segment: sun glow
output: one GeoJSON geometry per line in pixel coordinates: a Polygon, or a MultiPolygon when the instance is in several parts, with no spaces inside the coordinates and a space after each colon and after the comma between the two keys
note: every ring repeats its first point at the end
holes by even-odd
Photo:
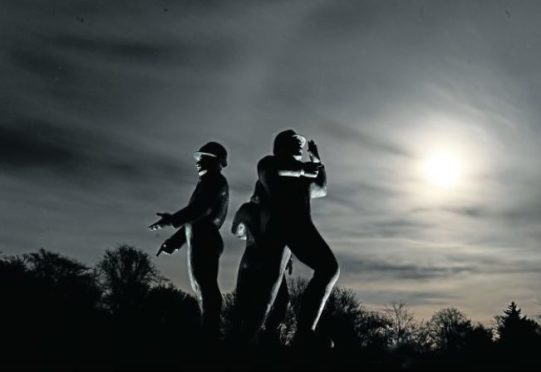
{"type": "Polygon", "coordinates": [[[403,168],[404,186],[407,190],[413,203],[448,205],[452,203],[463,205],[474,204],[486,199],[490,193],[484,186],[488,180],[488,176],[495,157],[493,150],[493,145],[498,142],[492,140],[491,133],[484,129],[483,123],[476,123],[464,117],[455,117],[434,114],[417,119],[408,130],[400,133],[400,141],[407,143],[412,155],[409,166],[403,168]]]}
{"type": "Polygon", "coordinates": [[[430,155],[425,159],[422,167],[422,171],[424,179],[433,185],[440,188],[449,189],[456,185],[459,179],[461,168],[458,156],[448,152],[438,152],[430,155]]]}

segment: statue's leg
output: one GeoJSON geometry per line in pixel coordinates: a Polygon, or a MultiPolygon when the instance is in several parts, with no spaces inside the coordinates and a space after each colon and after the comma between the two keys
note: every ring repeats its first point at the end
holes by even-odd
{"type": "Polygon", "coordinates": [[[291,256],[291,251],[282,244],[276,246],[269,249],[265,259],[265,265],[263,270],[264,278],[264,299],[265,307],[263,321],[264,323],[271,312],[283,281],[286,268],[291,256]]]}
{"type": "Polygon", "coordinates": [[[281,283],[281,279],[290,256],[290,250],[285,251],[282,244],[279,249],[277,245],[273,251],[270,251],[270,247],[256,247],[243,257],[242,265],[245,267],[243,275],[239,277],[238,286],[241,290],[239,299],[244,317],[242,324],[241,334],[246,341],[253,343],[257,342],[257,338],[265,322],[267,316],[271,309],[281,283]]]}
{"type": "Polygon", "coordinates": [[[261,323],[261,318],[264,313],[264,309],[261,304],[264,303],[264,296],[261,289],[263,279],[260,266],[261,262],[258,256],[260,256],[259,247],[255,246],[247,246],[240,263],[235,292],[236,318],[235,331],[237,331],[242,342],[254,342],[261,323]]]}
{"type": "Polygon", "coordinates": [[[330,248],[321,236],[311,221],[306,221],[288,229],[286,233],[288,246],[299,261],[305,264],[314,271],[312,276],[302,297],[298,320],[297,333],[301,336],[315,330],[325,304],[339,275],[339,268],[335,257],[330,248]]]}
{"type": "Polygon", "coordinates": [[[237,339],[242,325],[247,316],[247,311],[249,308],[249,298],[246,294],[250,292],[250,284],[251,282],[249,273],[246,266],[246,258],[247,250],[245,250],[240,262],[239,268],[237,274],[237,279],[234,291],[235,298],[234,299],[234,308],[232,322],[232,334],[236,340],[237,339]]]}
{"type": "Polygon", "coordinates": [[[283,275],[279,289],[273,304],[271,310],[268,315],[265,322],[265,337],[270,339],[270,342],[280,343],[280,326],[285,319],[290,299],[288,290],[287,281],[285,275],[283,275]]]}
{"type": "Polygon", "coordinates": [[[222,303],[222,296],[218,286],[218,279],[219,259],[223,250],[223,242],[218,231],[214,229],[208,229],[208,231],[193,231],[191,235],[188,258],[189,262],[189,269],[192,286],[196,294],[201,313],[201,320],[203,335],[209,339],[218,339],[220,332],[220,318],[222,303]]]}

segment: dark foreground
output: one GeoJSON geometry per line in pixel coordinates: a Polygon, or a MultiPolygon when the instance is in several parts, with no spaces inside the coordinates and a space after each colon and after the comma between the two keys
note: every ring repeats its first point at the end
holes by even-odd
{"type": "Polygon", "coordinates": [[[57,351],[46,354],[30,350],[25,353],[12,354],[3,359],[2,370],[177,370],[277,370],[281,371],[300,370],[319,370],[323,371],[350,370],[411,371],[409,370],[539,370],[540,364],[538,360],[521,360],[508,355],[504,356],[491,355],[480,358],[474,356],[454,355],[408,355],[396,353],[372,353],[368,351],[361,351],[356,353],[339,350],[306,350],[302,351],[287,347],[271,349],[246,348],[240,349],[224,346],[211,350],[195,350],[191,348],[178,349],[173,346],[159,349],[157,345],[143,350],[137,347],[129,350],[112,349],[106,350],[102,348],[90,349],[72,354],[73,350],[57,351]]]}
{"type": "Polygon", "coordinates": [[[436,312],[428,322],[417,322],[404,304],[395,304],[380,312],[370,311],[363,307],[352,291],[338,287],[333,290],[318,326],[318,332],[322,340],[334,340],[334,349],[321,345],[304,346],[293,343],[296,328],[295,319],[306,283],[301,280],[289,280],[290,305],[277,333],[272,337],[262,337],[259,346],[234,343],[236,311],[234,293],[225,294],[222,315],[222,341],[212,345],[200,341],[199,310],[194,297],[163,281],[147,254],[130,247],[122,246],[107,253],[95,267],[88,267],[66,257],[43,250],[22,256],[0,256],[0,370],[364,370],[541,370],[541,328],[538,322],[522,314],[518,305],[512,302],[495,319],[493,328],[474,323],[457,309],[450,307],[436,312]]]}

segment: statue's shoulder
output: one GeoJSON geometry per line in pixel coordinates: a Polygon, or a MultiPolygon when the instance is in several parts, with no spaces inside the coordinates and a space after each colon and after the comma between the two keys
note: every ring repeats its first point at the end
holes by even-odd
{"type": "Polygon", "coordinates": [[[259,212],[260,206],[256,203],[250,201],[242,204],[237,211],[235,215],[234,220],[245,223],[252,224],[257,218],[259,212]]]}
{"type": "Polygon", "coordinates": [[[229,188],[228,182],[225,176],[220,172],[219,173],[209,174],[205,175],[200,179],[199,184],[202,190],[206,190],[208,192],[227,192],[229,188]]]}
{"type": "Polygon", "coordinates": [[[258,165],[258,170],[264,170],[268,169],[272,167],[276,164],[276,157],[272,155],[268,155],[259,160],[258,165]]]}

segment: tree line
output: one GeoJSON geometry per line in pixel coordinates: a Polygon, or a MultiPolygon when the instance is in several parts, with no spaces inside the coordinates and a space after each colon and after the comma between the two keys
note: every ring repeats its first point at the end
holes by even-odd
{"type": "Polygon", "coordinates": [[[416,321],[412,313],[404,303],[390,304],[381,311],[368,310],[350,289],[337,287],[332,292],[317,330],[334,341],[333,349],[316,350],[309,355],[300,354],[290,345],[295,329],[295,317],[306,281],[298,278],[289,280],[290,306],[282,325],[278,342],[262,339],[260,345],[237,345],[234,339],[235,293],[225,293],[222,315],[223,343],[210,351],[199,340],[199,310],[194,297],[176,288],[158,272],[150,257],[144,252],[133,247],[123,245],[107,251],[95,266],[88,266],[68,257],[42,249],[29,254],[0,256],[0,313],[3,325],[0,369],[183,369],[353,369],[357,370],[466,369],[539,369],[541,365],[541,326],[536,320],[525,315],[514,301],[502,307],[502,313],[495,316],[493,327],[475,323],[459,310],[452,307],[439,310],[427,321],[416,321]]]}

